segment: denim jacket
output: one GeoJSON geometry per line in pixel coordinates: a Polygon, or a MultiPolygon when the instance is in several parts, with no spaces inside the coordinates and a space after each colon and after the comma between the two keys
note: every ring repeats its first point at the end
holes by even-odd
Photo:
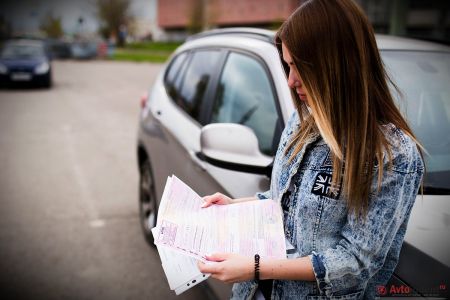
{"type": "MultiPolygon", "coordinates": [[[[273,199],[279,202],[290,187],[289,208],[284,220],[286,240],[293,246],[298,257],[309,256],[312,262],[316,282],[285,280],[274,280],[271,299],[373,299],[377,297],[376,288],[387,283],[396,266],[411,210],[415,200],[424,170],[423,162],[416,145],[413,140],[393,125],[384,125],[384,133],[391,145],[391,169],[388,168],[388,158],[386,154],[382,165],[384,169],[381,187],[377,192],[377,165],[374,170],[368,209],[364,223],[349,211],[346,202],[338,188],[329,194],[332,172],[332,164],[329,147],[320,136],[311,139],[291,162],[289,162],[290,153],[285,155],[286,147],[299,126],[298,114],[294,112],[283,132],[274,162],[270,190],[256,195],[261,199],[273,199]]],[[[257,289],[257,284],[254,280],[233,285],[232,299],[252,299],[257,289]]]]}

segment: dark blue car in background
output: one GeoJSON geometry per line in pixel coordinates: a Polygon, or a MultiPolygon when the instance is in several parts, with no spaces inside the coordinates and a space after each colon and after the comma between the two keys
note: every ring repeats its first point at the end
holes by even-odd
{"type": "Polygon", "coordinates": [[[28,40],[23,39],[19,40],[12,40],[5,42],[0,53],[0,84],[3,86],[30,84],[50,88],[52,84],[52,71],[50,57],[46,50],[45,44],[41,41],[37,40],[28,40]]]}

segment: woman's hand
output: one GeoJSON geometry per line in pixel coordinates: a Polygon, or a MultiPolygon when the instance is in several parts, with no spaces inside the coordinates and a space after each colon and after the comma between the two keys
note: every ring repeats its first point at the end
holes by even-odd
{"type": "Polygon", "coordinates": [[[214,204],[221,205],[225,205],[232,204],[233,202],[233,200],[229,197],[220,193],[215,193],[215,194],[203,197],[204,202],[201,207],[204,208],[208,207],[214,204]]]}
{"type": "Polygon", "coordinates": [[[212,277],[227,283],[232,283],[246,281],[250,280],[254,278],[254,263],[253,258],[231,253],[224,253],[220,254],[216,254],[206,257],[208,261],[213,261],[214,263],[205,264],[205,263],[199,261],[198,266],[199,270],[203,273],[210,273],[212,277]]]}

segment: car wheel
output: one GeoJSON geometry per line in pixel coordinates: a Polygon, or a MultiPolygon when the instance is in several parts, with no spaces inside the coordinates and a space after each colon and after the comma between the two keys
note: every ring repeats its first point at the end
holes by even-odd
{"type": "Polygon", "coordinates": [[[46,88],[51,88],[52,86],[52,77],[50,72],[47,77],[45,79],[43,83],[43,87],[46,88]]]}
{"type": "Polygon", "coordinates": [[[157,207],[155,194],[154,187],[154,180],[152,172],[150,163],[147,158],[140,166],[139,198],[140,221],[144,236],[148,244],[155,248],[153,236],[150,230],[156,225],[157,213],[157,207]]]}
{"type": "Polygon", "coordinates": [[[44,87],[48,89],[52,87],[52,82],[50,78],[49,80],[44,83],[44,87]]]}

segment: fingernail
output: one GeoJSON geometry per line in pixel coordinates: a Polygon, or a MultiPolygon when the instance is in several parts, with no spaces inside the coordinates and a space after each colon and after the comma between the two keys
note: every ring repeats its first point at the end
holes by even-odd
{"type": "Polygon", "coordinates": [[[201,206],[201,208],[202,208],[206,207],[207,203],[203,203],[201,206]]]}

